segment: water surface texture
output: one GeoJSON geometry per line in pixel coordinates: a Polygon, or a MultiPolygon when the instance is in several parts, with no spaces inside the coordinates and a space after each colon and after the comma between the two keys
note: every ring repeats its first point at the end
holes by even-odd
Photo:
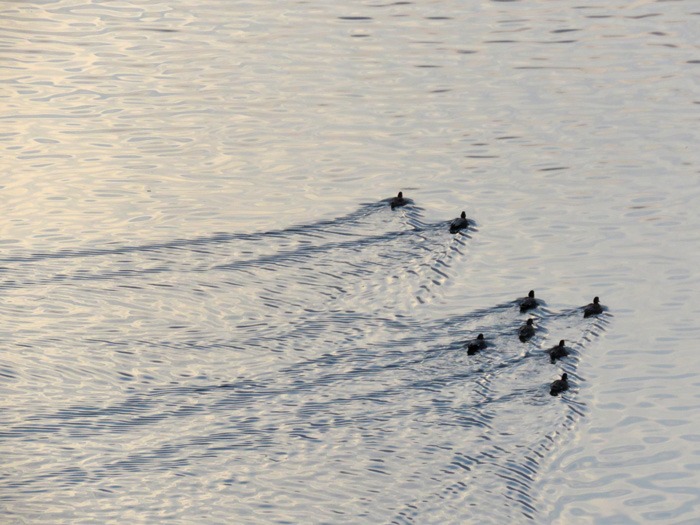
{"type": "Polygon", "coordinates": [[[109,2],[6,2],[0,29],[3,175],[0,179],[0,510],[3,523],[621,523],[696,524],[700,518],[700,387],[698,274],[700,6],[692,0],[592,3],[560,2],[109,2]],[[567,371],[572,388],[558,397],[549,396],[549,383],[567,371]],[[584,320],[581,308],[597,294],[609,310],[584,320]],[[534,288],[541,304],[521,314],[515,300],[534,288]],[[571,354],[552,365],[546,351],[564,338],[571,354]],[[469,357],[463,345],[483,332],[490,347],[469,357]],[[451,236],[448,223],[465,209],[470,229],[451,236]],[[517,330],[531,316],[535,321],[535,338],[522,344],[517,330]],[[393,211],[386,200],[401,189],[413,202],[393,211]]]}

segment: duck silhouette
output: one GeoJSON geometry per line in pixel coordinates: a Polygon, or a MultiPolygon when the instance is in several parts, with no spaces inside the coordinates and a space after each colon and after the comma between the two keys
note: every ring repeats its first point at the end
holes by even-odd
{"type": "Polygon", "coordinates": [[[467,355],[473,355],[486,348],[487,344],[486,340],[484,339],[484,335],[480,333],[477,338],[471,341],[466,344],[467,348],[467,355]]]}
{"type": "Polygon", "coordinates": [[[403,206],[408,203],[406,199],[404,199],[402,191],[399,191],[396,197],[395,197],[390,200],[390,206],[392,210],[397,207],[399,207],[403,206]]]}
{"type": "Polygon", "coordinates": [[[455,234],[462,230],[468,228],[468,221],[466,217],[466,213],[462,210],[461,216],[453,220],[450,225],[450,230],[449,228],[450,233],[455,234]]]}
{"type": "Polygon", "coordinates": [[[550,395],[555,396],[567,390],[568,390],[569,386],[568,381],[568,377],[567,373],[563,373],[560,379],[556,380],[550,384],[550,395]]]}
{"type": "Polygon", "coordinates": [[[537,308],[538,304],[535,298],[535,294],[534,290],[530,290],[527,297],[521,299],[519,303],[520,307],[520,312],[522,313],[526,312],[531,309],[537,308]]]}
{"type": "Polygon", "coordinates": [[[569,355],[568,351],[565,347],[565,340],[561,340],[558,345],[555,346],[548,350],[548,355],[549,353],[551,363],[554,364],[556,360],[565,357],[569,355]]]}
{"type": "Polygon", "coordinates": [[[588,304],[584,309],[584,319],[592,316],[597,315],[603,312],[603,306],[599,302],[599,297],[597,296],[593,298],[593,302],[588,304]]]}
{"type": "Polygon", "coordinates": [[[535,332],[535,328],[533,325],[533,319],[531,318],[527,320],[526,324],[520,327],[519,332],[519,338],[521,342],[526,342],[534,336],[535,332]]]}

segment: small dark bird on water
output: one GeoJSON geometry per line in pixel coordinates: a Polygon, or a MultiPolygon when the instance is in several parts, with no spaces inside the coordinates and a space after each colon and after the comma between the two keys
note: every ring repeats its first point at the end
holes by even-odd
{"type": "Polygon", "coordinates": [[[561,379],[556,380],[551,384],[550,389],[550,395],[555,396],[569,389],[568,379],[568,375],[566,373],[562,373],[561,379]]]}
{"type": "Polygon", "coordinates": [[[452,221],[449,229],[450,233],[455,234],[459,232],[460,230],[468,228],[468,221],[466,217],[466,213],[462,210],[461,217],[457,218],[452,221]]]}
{"type": "Polygon", "coordinates": [[[565,340],[561,340],[557,346],[555,346],[548,350],[548,355],[549,353],[551,363],[554,364],[556,360],[565,357],[569,355],[568,351],[565,347],[565,340]]]}
{"type": "Polygon", "coordinates": [[[533,318],[527,320],[526,324],[520,327],[519,332],[519,338],[521,342],[526,342],[534,336],[535,332],[535,328],[533,325],[533,318]]]}
{"type": "Polygon", "coordinates": [[[595,296],[593,302],[587,305],[584,309],[584,318],[587,318],[591,316],[597,315],[603,312],[603,308],[599,301],[599,297],[595,296]]]}
{"type": "Polygon", "coordinates": [[[483,334],[478,334],[477,338],[467,343],[467,355],[473,355],[486,348],[487,344],[483,334]]]}
{"type": "Polygon", "coordinates": [[[390,204],[392,210],[397,207],[399,207],[403,206],[407,203],[406,199],[403,198],[403,192],[399,191],[397,196],[391,199],[390,204]]]}
{"type": "Polygon", "coordinates": [[[535,294],[534,290],[530,290],[527,297],[521,299],[520,304],[520,312],[523,313],[531,309],[537,308],[538,304],[535,298],[535,294]]]}

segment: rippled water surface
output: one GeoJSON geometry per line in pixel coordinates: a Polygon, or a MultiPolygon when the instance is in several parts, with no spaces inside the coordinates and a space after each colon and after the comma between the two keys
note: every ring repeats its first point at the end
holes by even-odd
{"type": "Polygon", "coordinates": [[[692,0],[602,3],[525,1],[459,2],[131,2],[61,1],[3,3],[0,33],[0,150],[2,154],[0,245],[0,510],[2,523],[622,523],[697,523],[700,519],[699,253],[700,5],[692,0]],[[571,389],[559,397],[549,396],[549,383],[568,372],[571,389]],[[468,230],[451,236],[448,223],[464,209],[471,221],[468,230]],[[585,320],[581,308],[598,294],[608,310],[585,320]],[[552,365],[546,351],[564,338],[570,355],[552,365]],[[541,304],[521,314],[516,301],[534,288],[541,304]],[[470,357],[463,345],[483,332],[490,346],[470,357]],[[401,189],[413,202],[392,210],[386,201],[401,189]],[[520,343],[518,328],[531,316],[536,336],[520,343]]]}

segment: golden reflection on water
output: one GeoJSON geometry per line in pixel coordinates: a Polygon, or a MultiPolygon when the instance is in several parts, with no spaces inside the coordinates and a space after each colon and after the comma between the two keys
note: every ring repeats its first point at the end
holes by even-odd
{"type": "Polygon", "coordinates": [[[12,519],[58,523],[127,521],[291,521],[463,523],[477,515],[503,522],[625,519],[665,523],[692,518],[693,459],[697,452],[691,421],[677,414],[692,404],[697,376],[688,368],[700,309],[694,296],[697,168],[694,14],[690,2],[640,2],[592,7],[541,2],[308,4],[214,3],[145,4],[60,1],[3,5],[3,85],[0,262],[4,440],[0,447],[9,467],[0,494],[12,519]],[[533,287],[548,301],[539,346],[564,332],[580,346],[569,365],[577,387],[568,401],[548,406],[536,389],[561,372],[520,357],[524,347],[503,342],[502,367],[464,377],[472,365],[450,346],[479,329],[500,337],[516,322],[494,306],[533,287]],[[599,293],[616,317],[583,328],[576,317],[559,314],[599,293]],[[479,226],[468,239],[446,237],[442,227],[464,209],[479,226]],[[401,191],[415,199],[417,208],[396,212],[363,206],[401,191]]]}

